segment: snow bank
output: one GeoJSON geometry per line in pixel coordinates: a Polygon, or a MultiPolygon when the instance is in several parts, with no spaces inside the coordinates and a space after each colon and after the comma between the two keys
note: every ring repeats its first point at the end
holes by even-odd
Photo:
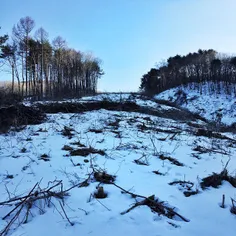
{"type": "MultiPolygon", "coordinates": [[[[163,92],[154,97],[157,99],[167,100],[178,103],[181,107],[186,108],[191,111],[197,113],[206,118],[210,120],[219,121],[227,125],[231,125],[236,122],[236,98],[234,95],[230,96],[223,93],[221,94],[209,94],[208,92],[200,94],[199,90],[193,90],[186,87],[178,87],[163,92]]],[[[203,91],[207,91],[207,85],[203,85],[203,91]]]]}

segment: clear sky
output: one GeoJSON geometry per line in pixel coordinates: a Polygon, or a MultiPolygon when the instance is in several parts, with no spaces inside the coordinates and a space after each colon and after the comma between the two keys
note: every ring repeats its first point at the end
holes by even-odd
{"type": "Polygon", "coordinates": [[[7,33],[11,34],[11,30],[14,24],[18,22],[21,17],[30,16],[36,21],[36,29],[42,26],[49,34],[50,40],[59,35],[66,39],[68,46],[85,52],[92,51],[94,55],[102,59],[102,64],[105,74],[99,82],[98,89],[101,91],[137,91],[140,83],[140,78],[144,74],[152,67],[161,60],[177,54],[181,55],[201,49],[214,49],[220,52],[232,53],[236,53],[236,0],[36,0],[1,0],[0,3],[0,35],[7,33]]]}

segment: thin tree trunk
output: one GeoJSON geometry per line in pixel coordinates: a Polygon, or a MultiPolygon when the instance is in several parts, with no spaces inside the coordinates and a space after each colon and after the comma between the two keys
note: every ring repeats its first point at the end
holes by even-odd
{"type": "Polygon", "coordinates": [[[14,93],[14,85],[15,87],[14,79],[15,81],[14,76],[14,65],[12,62],[12,93],[14,93]]]}

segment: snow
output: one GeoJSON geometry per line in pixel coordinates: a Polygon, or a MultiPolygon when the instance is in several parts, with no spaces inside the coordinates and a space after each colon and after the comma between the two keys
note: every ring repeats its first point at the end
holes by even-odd
{"type": "Polygon", "coordinates": [[[175,102],[178,97],[178,91],[180,90],[187,94],[186,100],[182,101],[179,105],[182,107],[199,114],[204,117],[210,120],[216,121],[222,116],[221,122],[226,125],[230,125],[236,122],[236,95],[228,95],[224,93],[219,94],[206,92],[208,91],[208,86],[209,85],[205,84],[202,89],[204,91],[201,95],[197,89],[190,89],[187,87],[179,87],[168,90],[161,93],[154,97],[157,99],[161,99],[170,101],[175,102]]]}
{"type": "MultiPolygon", "coordinates": [[[[171,219],[153,212],[146,206],[140,206],[123,215],[119,214],[131,207],[137,201],[128,194],[122,193],[120,189],[111,184],[101,184],[108,194],[107,198],[97,200],[90,195],[94,193],[99,183],[93,181],[86,187],[72,189],[69,196],[64,199],[66,214],[74,224],[72,227],[64,216],[58,199],[52,199],[55,206],[45,207],[45,213],[40,212],[40,207],[33,207],[33,214],[30,218],[28,223],[18,226],[19,221],[14,224],[15,230],[10,230],[9,235],[17,236],[21,235],[28,236],[50,235],[67,236],[82,235],[101,236],[110,235],[119,236],[125,234],[143,236],[167,236],[199,235],[203,236],[216,235],[235,235],[236,228],[235,224],[236,216],[230,213],[231,197],[236,199],[236,190],[226,181],[218,189],[210,188],[203,191],[200,186],[200,180],[213,172],[220,173],[230,157],[231,158],[228,167],[229,173],[234,176],[236,163],[236,148],[235,144],[226,139],[209,138],[201,136],[195,136],[192,131],[194,128],[185,123],[180,123],[174,120],[161,118],[132,112],[99,110],[75,114],[69,113],[48,114],[46,123],[38,125],[30,125],[21,131],[0,135],[0,202],[16,196],[29,193],[35,183],[40,182],[41,188],[47,188],[49,181],[62,180],[64,190],[85,180],[92,171],[91,164],[98,169],[104,170],[108,173],[116,176],[116,184],[131,192],[145,196],[155,195],[158,199],[175,208],[178,213],[190,220],[189,222],[182,221],[178,218],[171,219]],[[64,145],[68,145],[74,148],[79,148],[74,143],[78,141],[86,146],[105,151],[106,155],[92,154],[86,157],[78,156],[70,156],[68,151],[62,150],[64,145]],[[191,181],[194,185],[193,190],[199,189],[199,194],[188,197],[184,196],[182,186],[168,184],[174,180],[191,181]],[[228,156],[215,152],[199,154],[192,149],[198,145],[223,151],[228,152],[228,156]],[[179,166],[173,164],[168,160],[159,159],[160,154],[174,158],[185,165],[179,166]],[[61,135],[65,126],[73,129],[71,138],[61,135]],[[176,135],[153,131],[155,128],[180,132],[176,135]],[[219,207],[223,193],[226,197],[226,209],[219,207]],[[133,161],[139,159],[143,161],[148,165],[138,165],[133,161]],[[49,161],[42,160],[41,154],[48,154],[49,161]],[[101,134],[92,132],[91,129],[102,130],[101,134]],[[165,175],[159,175],[152,173],[157,170],[165,175]],[[141,129],[140,125],[145,125],[146,129],[141,129]],[[111,125],[116,121],[118,126],[111,125]],[[74,166],[71,161],[75,163],[80,165],[74,166]],[[14,178],[7,178],[12,174],[14,178]],[[193,152],[198,158],[193,157],[193,152]],[[88,164],[85,159],[89,160],[88,164]]],[[[152,101],[144,100],[140,97],[134,99],[137,104],[154,108],[170,109],[169,107],[152,101]]],[[[0,230],[4,228],[9,220],[2,219],[13,207],[0,206],[0,230]]],[[[81,99],[80,101],[87,102],[104,99],[99,96],[81,99]]],[[[120,95],[106,95],[106,99],[118,101],[120,95]]],[[[174,89],[168,93],[162,94],[160,98],[167,98],[175,93],[174,89]]],[[[223,134],[234,139],[236,138],[233,133],[223,134]]],[[[223,113],[223,120],[230,120],[228,116],[223,113]]],[[[130,95],[126,94],[122,99],[130,99],[130,95]]]]}

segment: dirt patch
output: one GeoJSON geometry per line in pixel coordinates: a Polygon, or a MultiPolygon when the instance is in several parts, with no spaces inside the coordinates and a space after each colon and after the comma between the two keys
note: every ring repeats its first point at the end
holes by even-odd
{"type": "Polygon", "coordinates": [[[176,159],[168,156],[165,156],[162,154],[158,157],[162,160],[168,160],[173,164],[179,166],[184,166],[184,164],[180,162],[176,159]]]}
{"type": "Polygon", "coordinates": [[[159,117],[182,121],[201,120],[207,122],[207,120],[203,118],[199,115],[191,112],[182,108],[165,110],[158,110],[147,107],[137,105],[135,102],[130,101],[116,102],[109,101],[103,100],[105,101],[101,101],[82,103],[72,103],[68,102],[62,103],[38,104],[37,103],[37,107],[46,113],[56,113],[60,112],[65,113],[80,113],[95,110],[104,109],[114,111],[118,111],[137,112],[148,115],[158,116],[159,117]]]}
{"type": "Polygon", "coordinates": [[[39,124],[43,122],[46,118],[46,115],[41,111],[38,108],[25,106],[23,105],[11,105],[13,106],[4,107],[0,108],[0,133],[2,133],[7,132],[10,128],[11,127],[15,127],[17,131],[21,126],[35,124],[39,124]]]}
{"type": "Polygon", "coordinates": [[[91,147],[87,148],[82,148],[74,150],[71,150],[70,153],[71,156],[81,156],[85,157],[89,155],[90,154],[99,154],[103,156],[106,154],[103,150],[98,150],[91,147]]]}
{"type": "Polygon", "coordinates": [[[7,106],[15,105],[20,104],[18,103],[22,102],[23,98],[20,94],[16,93],[12,93],[11,91],[7,89],[2,89],[1,87],[0,92],[0,107],[7,106]]]}
{"type": "Polygon", "coordinates": [[[68,103],[70,102],[60,103],[41,104],[37,104],[37,107],[41,109],[43,111],[47,113],[56,113],[60,112],[65,113],[70,113],[85,112],[95,110],[104,109],[108,110],[133,111],[139,110],[139,106],[136,103],[128,101],[121,103],[109,101],[100,101],[96,102],[78,103],[68,103]]]}
{"type": "Polygon", "coordinates": [[[190,197],[190,196],[198,194],[200,192],[197,190],[193,191],[185,191],[182,193],[186,196],[184,197],[190,197]]]}
{"type": "Polygon", "coordinates": [[[111,184],[114,183],[114,182],[116,178],[116,176],[115,175],[111,175],[107,173],[104,170],[103,172],[95,171],[94,173],[94,177],[96,181],[107,184],[111,184]]]}

